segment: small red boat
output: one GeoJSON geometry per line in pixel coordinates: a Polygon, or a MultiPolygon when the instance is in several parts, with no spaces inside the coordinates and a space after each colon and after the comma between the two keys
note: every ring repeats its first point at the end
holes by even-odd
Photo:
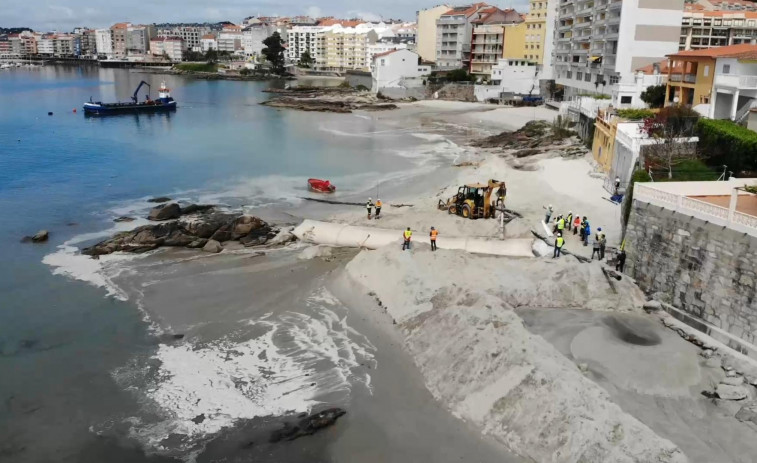
{"type": "Polygon", "coordinates": [[[311,191],[323,193],[332,193],[336,190],[335,186],[331,184],[329,180],[324,180],[311,178],[308,181],[309,188],[311,191]]]}

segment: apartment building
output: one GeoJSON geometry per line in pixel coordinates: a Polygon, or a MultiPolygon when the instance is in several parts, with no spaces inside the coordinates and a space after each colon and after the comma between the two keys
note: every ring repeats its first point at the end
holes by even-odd
{"type": "Polygon", "coordinates": [[[370,70],[368,59],[368,49],[369,45],[376,43],[378,37],[375,31],[359,31],[354,28],[343,28],[339,26],[335,26],[322,32],[322,47],[318,56],[317,66],[319,69],[340,71],[352,69],[357,70],[370,70]]]}
{"type": "Polygon", "coordinates": [[[450,6],[444,4],[418,11],[416,19],[417,24],[416,41],[416,49],[421,58],[426,61],[435,61],[437,58],[437,21],[441,15],[450,10],[450,6]]]}
{"type": "Polygon", "coordinates": [[[129,23],[117,23],[110,27],[111,32],[112,56],[118,59],[126,58],[127,54],[127,42],[128,28],[132,25],[129,23]]]}
{"type": "Polygon", "coordinates": [[[152,25],[128,25],[126,32],[126,51],[127,55],[144,55],[148,53],[150,49],[150,40],[156,37],[156,28],[152,25]]]}
{"type": "Polygon", "coordinates": [[[150,53],[154,56],[161,56],[166,57],[173,62],[178,62],[183,61],[184,53],[187,49],[186,44],[182,38],[178,37],[155,37],[150,42],[150,53]]]}
{"type": "Polygon", "coordinates": [[[757,44],[757,11],[710,11],[687,9],[683,14],[680,41],[680,50],[693,50],[719,46],[727,46],[745,43],[750,44],[757,44]]]}
{"type": "Polygon", "coordinates": [[[157,30],[157,37],[178,37],[182,39],[187,50],[196,51],[201,51],[201,40],[203,36],[210,33],[210,28],[205,26],[175,26],[171,27],[165,27],[157,30]]]}
{"type": "Polygon", "coordinates": [[[472,21],[473,26],[471,48],[470,67],[469,72],[480,77],[490,78],[493,66],[504,56],[505,36],[505,31],[508,25],[523,23],[524,19],[514,9],[502,10],[495,7],[489,7],[481,11],[481,17],[472,21]]]}
{"type": "MultiPolygon", "coordinates": [[[[17,56],[26,56],[40,53],[38,50],[38,42],[41,36],[36,35],[30,31],[24,31],[18,34],[11,34],[8,36],[8,40],[10,48],[10,54],[17,56]]],[[[50,49],[54,51],[54,47],[50,49]]]]}
{"type": "Polygon", "coordinates": [[[685,104],[710,118],[719,119],[728,119],[743,122],[751,109],[757,106],[757,45],[740,44],[730,46],[696,50],[682,51],[668,56],[670,60],[669,66],[666,99],[667,104],[685,104]]]}
{"type": "Polygon", "coordinates": [[[218,50],[218,43],[215,34],[206,34],[201,37],[201,52],[206,53],[210,50],[218,50]]]}
{"type": "Polygon", "coordinates": [[[525,20],[525,25],[526,31],[523,57],[538,64],[542,64],[544,60],[545,41],[549,33],[547,25],[548,0],[529,0],[529,11],[525,20]]]}
{"type": "Polygon", "coordinates": [[[366,56],[369,67],[373,70],[373,58],[377,55],[384,54],[391,51],[404,49],[408,49],[408,45],[405,43],[399,43],[380,41],[373,44],[369,44],[367,48],[367,52],[366,56]]]}
{"type": "Polygon", "coordinates": [[[263,23],[254,24],[244,28],[242,32],[242,48],[246,57],[260,56],[264,47],[263,41],[278,29],[274,26],[263,23]]]}
{"type": "Polygon", "coordinates": [[[635,70],[658,61],[663,57],[678,50],[680,39],[680,29],[683,13],[683,0],[560,0],[557,6],[556,37],[552,62],[557,83],[565,87],[567,97],[589,92],[610,94],[617,90],[617,83],[633,83],[635,70]]]}
{"type": "Polygon", "coordinates": [[[97,55],[101,57],[110,58],[113,56],[112,36],[112,29],[95,29],[95,35],[96,49],[97,55]]]}
{"type": "Polygon", "coordinates": [[[317,65],[319,61],[317,57],[320,53],[322,46],[322,33],[325,28],[316,26],[295,26],[288,30],[287,52],[287,56],[290,61],[295,63],[299,61],[303,53],[307,51],[311,58],[315,59],[317,65]]]}
{"type": "Polygon", "coordinates": [[[440,16],[437,21],[436,48],[436,68],[440,70],[451,70],[464,68],[468,69],[470,65],[472,30],[473,32],[473,22],[481,17],[481,11],[490,7],[484,3],[478,3],[470,5],[455,7],[440,16]]]}
{"type": "Polygon", "coordinates": [[[237,53],[242,51],[242,42],[244,37],[240,26],[234,25],[225,25],[218,35],[217,40],[219,52],[237,53]]]}

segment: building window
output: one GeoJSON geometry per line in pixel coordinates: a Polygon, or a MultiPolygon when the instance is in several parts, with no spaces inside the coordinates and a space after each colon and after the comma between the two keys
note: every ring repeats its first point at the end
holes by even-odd
{"type": "Polygon", "coordinates": [[[586,73],[584,77],[584,81],[587,82],[591,82],[591,75],[590,73],[586,73]]]}
{"type": "Polygon", "coordinates": [[[723,74],[729,74],[730,72],[730,65],[728,64],[724,64],[723,67],[723,74]]]}
{"type": "Polygon", "coordinates": [[[621,96],[620,101],[621,104],[631,104],[632,102],[632,96],[621,96]]]}
{"type": "Polygon", "coordinates": [[[583,77],[583,73],[579,71],[579,72],[576,73],[576,78],[577,80],[581,80],[583,77]]]}

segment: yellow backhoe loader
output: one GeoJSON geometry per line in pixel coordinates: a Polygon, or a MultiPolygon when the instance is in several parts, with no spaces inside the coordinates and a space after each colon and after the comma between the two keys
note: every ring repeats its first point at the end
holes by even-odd
{"type": "Polygon", "coordinates": [[[495,212],[498,208],[504,208],[504,199],[502,199],[503,204],[499,205],[494,201],[492,201],[492,196],[497,189],[502,189],[501,197],[503,198],[506,193],[506,188],[505,183],[497,180],[492,179],[486,184],[479,183],[460,186],[456,195],[450,198],[445,202],[440,200],[438,206],[439,210],[447,210],[449,214],[455,214],[464,218],[474,219],[483,218],[494,218],[495,212]]]}

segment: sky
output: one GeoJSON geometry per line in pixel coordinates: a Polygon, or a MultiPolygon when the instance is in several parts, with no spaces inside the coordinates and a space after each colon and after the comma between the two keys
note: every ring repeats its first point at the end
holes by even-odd
{"type": "MultiPolygon", "coordinates": [[[[441,0],[246,0],[138,0],[134,1],[116,0],[2,0],[0,10],[0,27],[30,27],[38,31],[69,31],[78,26],[91,27],[107,27],[117,22],[148,23],[179,22],[215,22],[228,20],[237,23],[246,17],[256,15],[271,15],[290,16],[294,15],[331,16],[348,18],[357,17],[367,20],[394,19],[415,20],[417,10],[441,4],[441,0]]],[[[523,12],[527,12],[528,0],[499,0],[487,2],[501,8],[514,8],[523,12]]],[[[475,1],[457,0],[446,4],[460,5],[475,1]]]]}

